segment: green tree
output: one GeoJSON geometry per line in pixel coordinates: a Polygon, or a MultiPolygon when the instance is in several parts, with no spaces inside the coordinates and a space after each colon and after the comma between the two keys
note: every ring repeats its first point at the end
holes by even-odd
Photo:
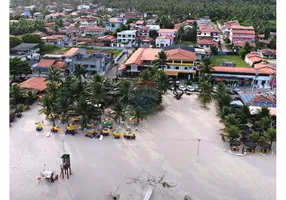
{"type": "Polygon", "coordinates": [[[256,144],[258,142],[261,140],[261,136],[260,135],[258,132],[252,132],[249,136],[251,141],[256,144]]]}
{"type": "Polygon", "coordinates": [[[17,108],[17,104],[22,96],[22,91],[18,84],[17,83],[13,83],[10,87],[10,98],[12,101],[15,109],[17,108]]]}
{"type": "Polygon", "coordinates": [[[117,121],[118,125],[119,123],[119,127],[121,123],[120,122],[123,118],[124,120],[126,115],[125,112],[126,114],[126,109],[124,105],[125,104],[123,104],[119,102],[118,102],[113,106],[112,111],[113,109],[114,120],[117,121]]]}
{"type": "Polygon", "coordinates": [[[16,57],[14,58],[10,58],[10,76],[11,74],[13,76],[13,80],[17,79],[16,78],[16,76],[19,76],[26,75],[26,76],[32,73],[31,67],[27,61],[22,61],[20,58],[16,57]]]}
{"type": "Polygon", "coordinates": [[[10,48],[12,48],[22,43],[23,43],[23,41],[21,37],[18,37],[10,36],[10,48]]]}
{"type": "Polygon", "coordinates": [[[270,142],[270,151],[272,147],[272,143],[276,141],[276,129],[272,128],[268,128],[266,132],[263,137],[264,140],[270,142]]]}
{"type": "Polygon", "coordinates": [[[231,141],[236,139],[240,137],[240,133],[239,135],[240,132],[238,127],[234,125],[229,125],[231,126],[226,126],[224,129],[225,136],[231,141]]]}
{"type": "Polygon", "coordinates": [[[168,56],[164,51],[160,51],[156,57],[157,58],[154,63],[154,66],[158,68],[159,69],[163,70],[166,68],[164,67],[169,67],[169,65],[167,63],[168,56]]]}
{"type": "Polygon", "coordinates": [[[199,67],[200,75],[204,76],[205,75],[209,75],[211,72],[212,68],[211,64],[212,62],[212,57],[207,56],[203,58],[200,62],[199,67]]]}
{"type": "Polygon", "coordinates": [[[40,35],[34,34],[27,34],[23,36],[22,39],[24,43],[35,43],[42,44],[43,42],[40,35]]]}
{"type": "Polygon", "coordinates": [[[77,64],[79,65],[75,65],[75,69],[73,73],[74,76],[80,81],[82,81],[82,77],[85,78],[86,78],[86,74],[87,72],[84,67],[84,66],[77,64]]]}
{"type": "MultiPolygon", "coordinates": [[[[55,102],[56,98],[54,95],[47,93],[49,94],[45,94],[42,98],[39,104],[42,108],[38,111],[41,113],[46,114],[44,115],[48,116],[52,114],[56,111],[56,106],[55,102]]],[[[53,125],[54,126],[56,126],[54,118],[51,118],[53,125]]]]}
{"type": "Polygon", "coordinates": [[[213,95],[212,92],[212,86],[209,80],[202,80],[204,81],[199,81],[198,88],[199,86],[200,91],[198,97],[199,101],[201,102],[204,107],[206,107],[208,103],[209,104],[212,100],[213,95]]]}
{"type": "Polygon", "coordinates": [[[211,51],[213,55],[217,55],[218,53],[218,47],[214,46],[212,46],[211,49],[211,51]]]}
{"type": "Polygon", "coordinates": [[[61,83],[63,82],[62,79],[61,73],[56,67],[52,66],[53,67],[50,67],[48,71],[47,78],[47,79],[45,80],[50,81],[61,83]]]}

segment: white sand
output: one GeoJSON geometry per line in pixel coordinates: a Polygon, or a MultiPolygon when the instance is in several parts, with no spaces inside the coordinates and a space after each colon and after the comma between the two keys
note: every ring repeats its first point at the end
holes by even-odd
{"type": "Polygon", "coordinates": [[[11,200],[81,200],[101,200],[108,199],[108,194],[117,188],[122,200],[141,200],[147,188],[142,188],[137,184],[126,184],[131,176],[147,177],[148,173],[158,177],[164,174],[166,182],[177,184],[176,188],[168,189],[159,186],[155,188],[152,199],[159,200],[180,200],[185,195],[190,195],[196,200],[272,200],[276,198],[276,156],[267,155],[263,157],[258,153],[243,157],[234,156],[223,150],[227,148],[227,144],[222,142],[218,131],[222,126],[216,116],[213,108],[206,110],[200,108],[194,96],[185,96],[178,101],[169,95],[164,98],[165,110],[148,118],[140,124],[135,142],[123,139],[117,140],[110,136],[102,141],[86,138],[83,134],[76,136],[65,135],[65,152],[71,154],[71,161],[73,174],[69,180],[65,179],[49,184],[44,182],[40,184],[36,181],[45,163],[47,169],[56,170],[59,174],[63,144],[60,135],[54,134],[47,138],[48,122],[45,122],[44,132],[39,133],[35,131],[34,122],[45,117],[38,115],[37,111],[39,107],[35,106],[29,111],[24,113],[24,117],[13,124],[10,130],[10,186],[11,200]],[[197,138],[201,138],[199,160],[197,156],[197,138]]]}

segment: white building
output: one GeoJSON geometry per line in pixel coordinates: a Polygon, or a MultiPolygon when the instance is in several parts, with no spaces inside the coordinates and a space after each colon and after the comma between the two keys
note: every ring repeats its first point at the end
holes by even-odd
{"type": "Polygon", "coordinates": [[[160,26],[158,25],[145,25],[150,28],[148,29],[150,30],[154,30],[159,31],[160,30],[160,26]]]}
{"type": "Polygon", "coordinates": [[[137,34],[137,30],[125,30],[127,31],[122,31],[117,33],[117,42],[120,43],[124,43],[135,42],[135,41],[137,34]]]}
{"type": "Polygon", "coordinates": [[[90,6],[86,5],[80,5],[76,8],[79,10],[90,10],[90,6]]]}
{"type": "Polygon", "coordinates": [[[156,39],[156,43],[155,41],[156,47],[165,47],[173,45],[174,41],[174,37],[170,36],[166,36],[166,35],[164,36],[158,36],[156,39]]]}
{"type": "Polygon", "coordinates": [[[160,36],[169,36],[176,37],[177,33],[177,29],[159,29],[158,34],[160,36]]]}

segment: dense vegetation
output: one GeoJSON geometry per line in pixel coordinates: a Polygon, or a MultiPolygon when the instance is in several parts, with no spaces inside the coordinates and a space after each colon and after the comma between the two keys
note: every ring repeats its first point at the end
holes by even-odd
{"type": "Polygon", "coordinates": [[[112,0],[94,0],[95,3],[101,3],[107,6],[120,9],[133,8],[139,11],[153,14],[154,12],[160,16],[164,15],[169,16],[174,22],[188,18],[197,18],[201,17],[208,16],[213,20],[237,20],[241,23],[247,25],[253,25],[257,31],[263,33],[268,26],[272,31],[276,29],[276,0],[179,0],[175,1],[171,0],[122,0],[118,1],[112,0]]]}
{"type": "Polygon", "coordinates": [[[10,23],[10,34],[13,35],[21,35],[29,33],[32,33],[36,31],[40,31],[44,32],[45,30],[44,22],[41,20],[32,20],[21,18],[18,22],[10,23]]]}

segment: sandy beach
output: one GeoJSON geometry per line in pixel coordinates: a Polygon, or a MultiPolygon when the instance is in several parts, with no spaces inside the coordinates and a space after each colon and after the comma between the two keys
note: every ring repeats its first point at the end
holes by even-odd
{"type": "Polygon", "coordinates": [[[223,126],[219,121],[213,105],[209,110],[201,108],[196,99],[195,95],[185,96],[179,101],[174,99],[172,95],[165,95],[164,100],[164,110],[149,117],[141,123],[138,128],[136,140],[127,140],[123,138],[116,140],[111,136],[104,138],[102,142],[97,139],[86,138],[83,132],[76,136],[66,135],[62,138],[61,133],[52,135],[47,139],[46,134],[48,130],[49,122],[45,120],[43,115],[38,114],[39,106],[33,105],[31,110],[23,113],[23,117],[15,122],[10,129],[10,200],[108,200],[111,192],[117,190],[120,195],[120,200],[141,200],[149,187],[141,187],[139,183],[127,184],[131,177],[140,177],[145,180],[149,175],[156,177],[164,176],[166,182],[177,185],[173,188],[163,188],[160,184],[155,187],[151,200],[183,200],[184,195],[189,195],[195,200],[276,200],[276,155],[270,155],[262,156],[258,153],[242,157],[231,155],[228,151],[228,144],[221,141],[219,131],[223,126]],[[44,181],[39,184],[37,180],[45,164],[47,169],[51,169],[60,172],[61,156],[65,152],[71,154],[71,164],[73,175],[68,179],[61,179],[51,184],[44,181]],[[44,121],[44,132],[36,132],[34,123],[40,120],[44,121]],[[201,139],[199,152],[197,157],[198,139],[201,139]]]}

